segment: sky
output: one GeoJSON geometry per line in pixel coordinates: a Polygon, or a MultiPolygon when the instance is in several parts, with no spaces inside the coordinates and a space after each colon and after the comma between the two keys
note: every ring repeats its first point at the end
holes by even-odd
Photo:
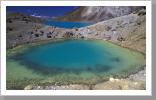
{"type": "Polygon", "coordinates": [[[45,18],[43,17],[47,18],[45,17],[49,18],[53,18],[58,17],[76,8],[77,7],[79,6],[7,6],[6,8],[6,12],[19,12],[27,14],[38,17],[45,18]]]}

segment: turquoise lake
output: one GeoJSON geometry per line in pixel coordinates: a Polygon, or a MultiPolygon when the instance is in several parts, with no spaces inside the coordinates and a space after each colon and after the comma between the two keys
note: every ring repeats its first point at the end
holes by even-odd
{"type": "Polygon", "coordinates": [[[17,47],[13,49],[7,51],[7,59],[6,63],[7,67],[6,69],[7,75],[7,89],[21,89],[30,84],[34,85],[39,84],[95,84],[104,81],[108,80],[108,76],[112,75],[116,78],[124,78],[129,76],[130,74],[135,73],[142,69],[146,65],[145,56],[131,50],[120,47],[102,40],[80,39],[69,39],[65,40],[58,40],[40,43],[35,43],[17,47]]]}
{"type": "Polygon", "coordinates": [[[71,28],[78,27],[76,28],[85,27],[90,25],[93,23],[86,23],[72,22],[44,22],[43,24],[47,25],[54,26],[62,28],[73,29],[71,28]]]}

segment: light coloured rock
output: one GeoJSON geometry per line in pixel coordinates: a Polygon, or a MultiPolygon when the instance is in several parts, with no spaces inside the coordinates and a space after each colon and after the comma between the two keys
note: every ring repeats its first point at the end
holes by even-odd
{"type": "Polygon", "coordinates": [[[114,78],[110,78],[109,80],[110,82],[114,82],[114,78]]]}
{"type": "Polygon", "coordinates": [[[118,79],[113,79],[116,81],[121,81],[118,79]]]}
{"type": "Polygon", "coordinates": [[[33,85],[29,85],[25,87],[24,90],[32,90],[34,86],[33,85]]]}
{"type": "Polygon", "coordinates": [[[133,84],[137,85],[139,83],[135,82],[133,84]]]}

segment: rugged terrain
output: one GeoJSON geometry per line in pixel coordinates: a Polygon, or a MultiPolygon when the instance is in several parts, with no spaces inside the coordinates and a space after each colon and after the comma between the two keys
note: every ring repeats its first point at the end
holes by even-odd
{"type": "Polygon", "coordinates": [[[127,15],[133,12],[133,11],[137,11],[143,9],[145,9],[145,7],[141,6],[81,6],[83,7],[78,7],[71,11],[61,16],[54,19],[52,20],[55,21],[74,21],[89,22],[94,23],[110,19],[122,16],[127,15]]]}
{"type": "MultiPolygon", "coordinates": [[[[51,32],[54,28],[56,29],[55,31],[56,33],[62,30],[60,29],[58,29],[54,27],[52,26],[47,26],[43,24],[42,23],[42,22],[46,22],[46,20],[42,19],[36,17],[21,13],[17,12],[7,12],[6,15],[6,39],[7,47],[5,48],[9,49],[16,46],[23,44],[29,43],[32,42],[36,42],[44,40],[48,40],[47,36],[45,36],[45,33],[51,32]]],[[[48,33],[50,34],[52,33],[48,33]]]]}
{"type": "Polygon", "coordinates": [[[97,39],[106,40],[118,45],[125,47],[141,52],[145,54],[146,52],[146,19],[145,10],[141,10],[140,12],[136,13],[131,13],[131,14],[120,17],[115,18],[100,22],[86,27],[80,28],[67,29],[55,27],[56,26],[49,26],[41,24],[42,23],[30,22],[26,23],[26,21],[12,21],[11,23],[7,23],[7,49],[18,45],[23,44],[34,42],[49,40],[53,39],[64,38],[93,38],[97,39]]]}
{"type": "MultiPolygon", "coordinates": [[[[7,45],[6,49],[10,49],[16,46],[28,43],[57,39],[62,38],[89,38],[100,39],[102,40],[111,42],[120,46],[128,48],[136,51],[143,54],[146,54],[146,11],[144,10],[139,10],[141,11],[136,11],[132,13],[129,12],[129,14],[122,16],[114,18],[109,17],[111,18],[108,20],[102,21],[86,27],[80,28],[67,29],[55,27],[56,26],[50,26],[44,25],[40,22],[44,22],[44,20],[38,19],[38,21],[35,20],[37,19],[30,18],[30,16],[24,14],[18,13],[7,13],[6,40],[7,45]],[[28,20],[27,18],[29,18],[29,22],[28,20]],[[18,17],[16,16],[19,15],[18,17]]],[[[120,89],[118,90],[124,89],[124,90],[128,89],[132,90],[139,89],[146,89],[146,68],[138,73],[130,76],[126,79],[114,79],[113,76],[110,76],[110,80],[107,82],[97,84],[93,86],[89,86],[76,84],[72,84],[71,86],[59,86],[55,85],[45,86],[33,86],[29,85],[24,89],[59,89],[104,89],[108,90],[114,89],[112,90],[120,89]]]]}

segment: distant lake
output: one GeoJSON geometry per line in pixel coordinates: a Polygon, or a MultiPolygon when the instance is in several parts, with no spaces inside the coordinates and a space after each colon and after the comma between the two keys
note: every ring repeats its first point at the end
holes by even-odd
{"type": "Polygon", "coordinates": [[[47,25],[54,26],[62,28],[72,29],[72,28],[76,27],[80,28],[81,27],[85,27],[90,25],[93,23],[86,23],[72,22],[44,22],[43,24],[47,25]]]}

